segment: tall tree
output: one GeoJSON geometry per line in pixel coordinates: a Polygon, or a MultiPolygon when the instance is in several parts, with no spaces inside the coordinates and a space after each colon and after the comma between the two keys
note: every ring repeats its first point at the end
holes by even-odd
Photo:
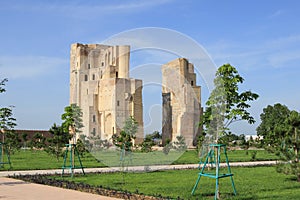
{"type": "Polygon", "coordinates": [[[300,164],[299,160],[300,142],[300,114],[296,111],[291,111],[285,106],[280,104],[276,104],[273,106],[268,106],[264,109],[261,115],[261,123],[257,129],[257,134],[264,137],[263,139],[265,148],[279,156],[279,158],[281,161],[277,166],[277,171],[282,173],[295,175],[297,177],[297,181],[300,182],[300,164]]]}
{"type": "Polygon", "coordinates": [[[273,106],[269,105],[265,108],[263,109],[263,113],[260,114],[261,123],[260,124],[257,128],[257,135],[263,137],[262,141],[265,148],[271,152],[275,152],[278,146],[280,146],[284,138],[284,135],[279,131],[275,131],[275,129],[277,129],[284,124],[284,122],[290,114],[291,111],[289,110],[287,106],[278,103],[273,106]]]}
{"type": "Polygon", "coordinates": [[[244,80],[239,74],[236,68],[229,64],[225,64],[218,68],[214,81],[215,87],[211,93],[209,98],[206,103],[207,107],[205,111],[202,119],[201,124],[205,126],[206,133],[209,135],[216,135],[215,141],[220,136],[224,135],[228,130],[229,125],[237,121],[244,120],[251,124],[255,122],[254,118],[251,115],[247,110],[250,106],[249,102],[257,99],[259,95],[250,91],[239,92],[239,84],[243,84],[244,80]]]}

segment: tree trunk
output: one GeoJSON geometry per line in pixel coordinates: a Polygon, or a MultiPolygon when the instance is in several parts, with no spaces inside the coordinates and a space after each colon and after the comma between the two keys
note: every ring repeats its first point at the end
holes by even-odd
{"type": "Polygon", "coordinates": [[[4,146],[5,138],[4,131],[2,131],[2,143],[1,147],[2,149],[1,162],[4,162],[4,146]]]}
{"type": "Polygon", "coordinates": [[[295,137],[295,141],[294,150],[296,158],[295,160],[297,164],[299,161],[298,154],[299,152],[298,151],[299,147],[297,146],[298,140],[297,142],[298,137],[297,134],[297,130],[296,127],[294,131],[295,137]]]}
{"type": "MultiPolygon", "coordinates": [[[[216,172],[216,176],[219,176],[219,161],[220,163],[219,158],[219,154],[218,147],[215,147],[215,158],[216,172]]],[[[216,192],[217,192],[217,199],[220,199],[220,192],[219,185],[219,181],[218,179],[216,187],[218,188],[216,192]]]]}

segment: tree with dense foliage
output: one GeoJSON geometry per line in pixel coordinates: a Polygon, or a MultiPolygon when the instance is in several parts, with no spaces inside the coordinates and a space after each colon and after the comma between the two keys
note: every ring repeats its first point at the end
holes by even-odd
{"type": "Polygon", "coordinates": [[[65,133],[66,132],[72,134],[73,134],[74,143],[75,143],[76,135],[77,133],[81,133],[81,128],[83,127],[82,118],[82,112],[80,107],[75,104],[71,104],[70,106],[65,107],[64,111],[66,111],[62,114],[61,119],[63,120],[62,127],[65,133]]]}
{"type": "Polygon", "coordinates": [[[239,136],[238,136],[234,134],[229,131],[226,135],[223,135],[223,136],[219,138],[219,142],[223,144],[226,144],[228,146],[235,146],[236,143],[235,142],[239,140],[239,136]]]}
{"type": "Polygon", "coordinates": [[[277,166],[277,171],[282,173],[295,175],[297,177],[297,181],[300,182],[300,164],[299,160],[300,142],[300,114],[296,111],[291,111],[285,106],[280,104],[276,104],[273,106],[267,106],[267,108],[263,109],[263,113],[261,115],[261,123],[257,129],[257,134],[264,137],[263,139],[264,143],[264,147],[268,150],[278,155],[281,161],[277,166]]]}
{"type": "Polygon", "coordinates": [[[261,113],[260,117],[261,121],[260,125],[257,128],[257,135],[263,137],[263,144],[265,148],[271,152],[275,152],[278,146],[280,146],[284,138],[284,135],[277,131],[274,130],[278,129],[278,127],[283,125],[285,120],[287,119],[290,114],[290,111],[287,106],[278,103],[273,106],[269,105],[265,108],[263,109],[263,113],[261,113]]]}
{"type": "Polygon", "coordinates": [[[45,151],[50,154],[54,156],[57,160],[58,162],[59,158],[59,157],[63,157],[64,148],[67,143],[68,143],[72,136],[67,132],[65,132],[63,127],[62,126],[58,126],[54,123],[52,127],[51,127],[49,131],[51,135],[48,139],[47,137],[47,144],[45,148],[45,151]]]}
{"type": "Polygon", "coordinates": [[[221,136],[227,133],[229,129],[228,127],[234,122],[244,120],[251,124],[255,122],[254,118],[251,115],[247,110],[250,106],[249,102],[257,99],[259,95],[250,91],[239,92],[239,84],[243,84],[244,80],[239,74],[236,68],[229,64],[225,64],[218,68],[214,81],[215,87],[211,93],[209,98],[206,103],[207,107],[203,115],[200,125],[204,125],[205,130],[206,134],[214,136],[216,141],[220,135],[221,136]]]}

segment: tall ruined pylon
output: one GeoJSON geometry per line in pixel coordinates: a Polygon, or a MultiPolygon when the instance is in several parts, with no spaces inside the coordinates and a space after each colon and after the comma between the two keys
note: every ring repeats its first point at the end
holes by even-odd
{"type": "Polygon", "coordinates": [[[125,120],[131,116],[135,118],[139,126],[137,134],[137,143],[144,137],[143,130],[143,115],[142,92],[142,80],[129,78],[130,46],[111,46],[99,44],[84,44],[76,43],[71,45],[70,60],[70,104],[76,104],[82,109],[83,117],[83,124],[82,133],[86,136],[99,136],[103,139],[111,139],[112,134],[118,134],[123,127],[125,120]]]}
{"type": "Polygon", "coordinates": [[[201,103],[201,87],[196,85],[196,75],[194,72],[194,65],[184,58],[179,58],[162,65],[162,95],[163,101],[162,120],[162,139],[163,145],[169,141],[171,142],[176,141],[176,136],[183,136],[188,147],[191,147],[196,145],[198,135],[200,134],[201,130],[199,126],[200,117],[202,112],[201,103]]]}

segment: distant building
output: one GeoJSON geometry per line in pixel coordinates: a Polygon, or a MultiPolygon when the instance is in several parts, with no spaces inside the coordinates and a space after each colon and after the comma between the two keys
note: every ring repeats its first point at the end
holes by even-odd
{"type": "Polygon", "coordinates": [[[248,141],[251,139],[251,136],[254,141],[257,140],[262,140],[263,138],[263,136],[251,135],[245,135],[245,140],[248,141]]]}

